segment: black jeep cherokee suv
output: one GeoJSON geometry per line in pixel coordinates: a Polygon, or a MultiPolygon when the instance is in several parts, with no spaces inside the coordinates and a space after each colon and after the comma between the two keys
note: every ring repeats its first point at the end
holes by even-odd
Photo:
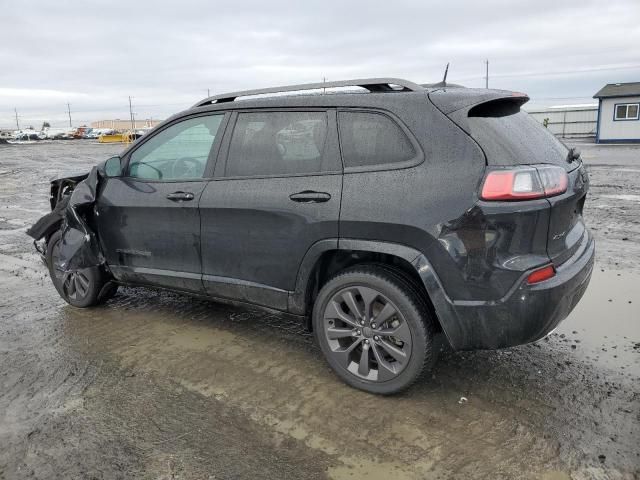
{"type": "Polygon", "coordinates": [[[408,387],[430,368],[435,357],[434,337],[445,338],[453,349],[494,349],[532,342],[548,334],[572,310],[587,288],[593,266],[594,242],[583,221],[582,212],[589,179],[577,152],[563,145],[519,108],[529,99],[526,95],[507,91],[471,89],[445,85],[425,86],[399,79],[366,79],[239,92],[211,97],[170,118],[116,157],[109,159],[87,175],[52,181],[51,203],[54,210],[31,235],[46,240],[39,243],[58,293],[73,306],[89,307],[114,295],[118,285],[154,286],[229,301],[253,304],[299,316],[312,328],[331,368],[351,386],[385,395],[408,387]]]}

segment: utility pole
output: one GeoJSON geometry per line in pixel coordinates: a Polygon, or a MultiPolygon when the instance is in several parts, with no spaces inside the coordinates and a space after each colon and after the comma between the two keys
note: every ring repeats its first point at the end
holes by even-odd
{"type": "Polygon", "coordinates": [[[207,98],[211,96],[210,93],[210,89],[207,89],[207,98]]]}
{"type": "MultiPolygon", "coordinates": [[[[327,81],[326,77],[323,77],[323,84],[326,83],[326,79],[327,81]]],[[[326,88],[323,87],[323,96],[326,92],[326,88]]]]}
{"type": "Polygon", "coordinates": [[[488,84],[489,80],[489,62],[487,58],[485,61],[486,69],[485,84],[485,88],[487,89],[489,88],[488,84]]]}
{"type": "Polygon", "coordinates": [[[134,114],[132,110],[132,107],[131,96],[129,96],[129,107],[130,111],[131,127],[132,131],[135,131],[135,127],[134,114]]]}
{"type": "Polygon", "coordinates": [[[67,103],[68,110],[69,124],[70,129],[72,126],[72,122],[70,108],[70,103],[67,103]]]}
{"type": "Polygon", "coordinates": [[[19,124],[17,108],[14,108],[15,113],[15,117],[16,121],[17,130],[20,130],[20,128],[19,124]]]}

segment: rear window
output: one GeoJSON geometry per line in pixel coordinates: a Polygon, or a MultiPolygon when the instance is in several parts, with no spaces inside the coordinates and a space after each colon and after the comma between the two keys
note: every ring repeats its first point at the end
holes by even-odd
{"type": "Polygon", "coordinates": [[[488,102],[472,108],[467,112],[456,112],[450,116],[458,123],[475,139],[485,152],[489,165],[505,165],[548,163],[568,167],[567,159],[568,153],[567,147],[545,128],[527,113],[520,110],[519,106],[503,102],[488,102]]]}
{"type": "Polygon", "coordinates": [[[371,112],[339,112],[339,127],[343,161],[345,167],[354,167],[373,166],[403,162],[410,160],[415,157],[416,152],[413,146],[403,131],[392,119],[385,115],[371,112]]]}

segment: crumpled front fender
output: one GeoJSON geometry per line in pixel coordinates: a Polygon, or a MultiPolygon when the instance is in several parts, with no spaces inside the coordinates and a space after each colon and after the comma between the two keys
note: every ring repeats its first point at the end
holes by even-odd
{"type": "Polygon", "coordinates": [[[62,229],[62,236],[60,246],[59,268],[65,271],[70,271],[102,265],[105,261],[99,243],[97,236],[90,226],[87,220],[91,214],[92,210],[97,198],[97,192],[101,178],[98,168],[94,167],[86,178],[78,183],[71,194],[64,197],[58,201],[52,212],[39,219],[26,233],[37,241],[43,238],[47,239],[58,229],[62,229]]]}

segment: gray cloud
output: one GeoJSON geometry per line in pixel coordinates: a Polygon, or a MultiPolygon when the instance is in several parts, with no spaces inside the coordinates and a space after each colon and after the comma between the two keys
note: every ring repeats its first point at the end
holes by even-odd
{"type": "Polygon", "coordinates": [[[69,100],[77,123],[105,117],[128,117],[127,95],[133,95],[137,117],[164,117],[193,103],[209,90],[217,92],[281,84],[367,76],[399,76],[422,82],[439,80],[446,62],[451,61],[449,80],[471,86],[483,86],[484,58],[490,59],[490,86],[528,92],[536,103],[583,103],[606,82],[640,80],[640,23],[640,3],[636,0],[589,1],[579,0],[555,1],[361,2],[335,2],[308,0],[304,2],[252,1],[222,3],[202,0],[182,0],[178,2],[32,2],[12,2],[3,6],[0,21],[0,126],[12,126],[13,108],[18,108],[23,122],[37,124],[44,120],[64,125],[66,104],[69,100]]]}

